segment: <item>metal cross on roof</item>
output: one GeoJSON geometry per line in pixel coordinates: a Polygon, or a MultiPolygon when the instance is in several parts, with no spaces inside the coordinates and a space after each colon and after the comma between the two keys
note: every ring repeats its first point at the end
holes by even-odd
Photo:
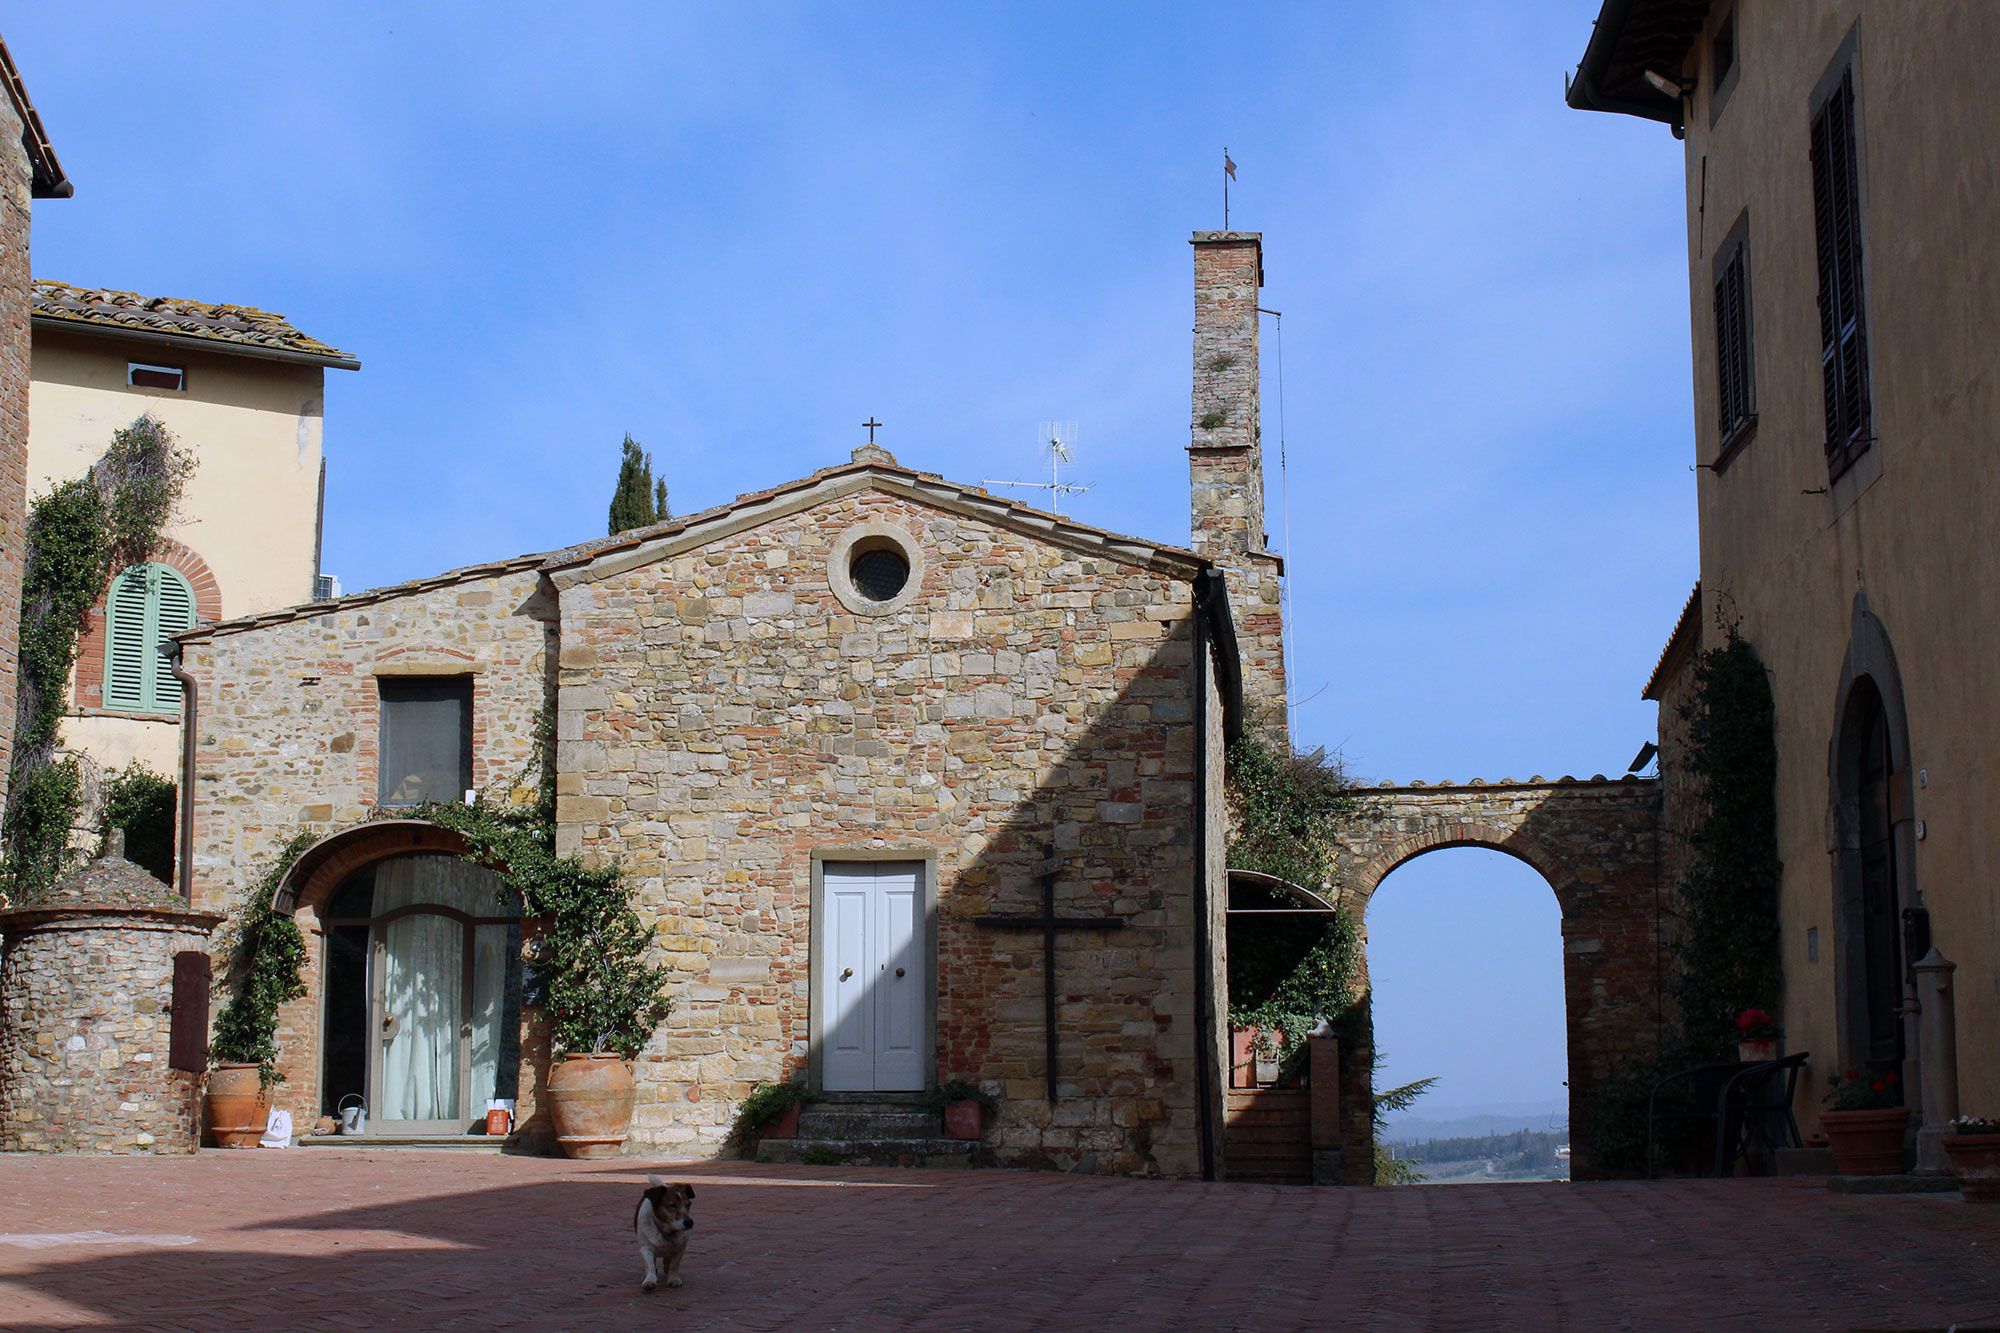
{"type": "Polygon", "coordinates": [[[861,424],[869,430],[869,438],[868,443],[872,445],[875,443],[875,430],[884,424],[873,418],[871,413],[871,418],[867,421],[861,424]]]}

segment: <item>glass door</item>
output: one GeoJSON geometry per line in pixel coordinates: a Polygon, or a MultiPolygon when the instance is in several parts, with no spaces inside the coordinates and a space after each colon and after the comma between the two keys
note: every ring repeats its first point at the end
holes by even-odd
{"type": "Polygon", "coordinates": [[[469,921],[455,913],[415,909],[378,922],[375,929],[376,1030],[375,1127],[385,1134],[464,1133],[474,1116],[464,1094],[472,1085],[469,1063],[471,1044],[469,921]]]}

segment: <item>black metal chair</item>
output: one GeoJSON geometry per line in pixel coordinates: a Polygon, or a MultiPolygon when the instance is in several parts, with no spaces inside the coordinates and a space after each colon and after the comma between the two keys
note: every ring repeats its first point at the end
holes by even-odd
{"type": "Polygon", "coordinates": [[[1656,1178],[1656,1149],[1659,1125],[1678,1123],[1713,1124],[1714,1134],[1713,1171],[1718,1177],[1730,1174],[1736,1161],[1750,1151],[1754,1140],[1769,1149],[1803,1146],[1791,1104],[1809,1053],[1801,1052],[1775,1061],[1715,1063],[1684,1069],[1659,1080],[1648,1093],[1647,1178],[1656,1178]],[[1680,1082],[1691,1082],[1688,1109],[1660,1108],[1660,1092],[1680,1082]]]}

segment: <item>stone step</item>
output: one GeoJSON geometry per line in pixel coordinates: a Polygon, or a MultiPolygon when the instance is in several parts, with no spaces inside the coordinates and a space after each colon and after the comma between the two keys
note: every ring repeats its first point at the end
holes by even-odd
{"type": "Polygon", "coordinates": [[[974,1164],[978,1142],[941,1138],[843,1139],[799,1139],[783,1140],[766,1138],[759,1143],[755,1158],[760,1163],[818,1165],[884,1165],[938,1167],[966,1167],[974,1164]]]}
{"type": "Polygon", "coordinates": [[[498,1153],[507,1152],[510,1135],[396,1135],[371,1133],[360,1135],[301,1135],[294,1142],[299,1148],[362,1150],[382,1150],[387,1149],[498,1153]]]}
{"type": "Polygon", "coordinates": [[[799,1136],[808,1139],[922,1139],[942,1137],[942,1118],[939,1113],[916,1107],[851,1104],[809,1104],[801,1110],[799,1136]]]}

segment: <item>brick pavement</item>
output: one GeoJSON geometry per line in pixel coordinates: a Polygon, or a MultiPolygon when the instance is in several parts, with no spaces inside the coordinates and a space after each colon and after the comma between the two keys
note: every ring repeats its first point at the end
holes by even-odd
{"type": "Polygon", "coordinates": [[[687,1287],[642,1297],[629,1220],[647,1164],[403,1153],[205,1152],[190,1159],[0,1157],[0,1323],[11,1330],[89,1325],[156,1328],[1016,1328],[1599,1327],[1911,1328],[2000,1321],[2000,1208],[1966,1205],[1955,1196],[1837,1197],[1805,1182],[1757,1181],[1324,1189],[1092,1178],[1028,1172],[776,1167],[710,1162],[669,1171],[699,1185],[687,1287]]]}

